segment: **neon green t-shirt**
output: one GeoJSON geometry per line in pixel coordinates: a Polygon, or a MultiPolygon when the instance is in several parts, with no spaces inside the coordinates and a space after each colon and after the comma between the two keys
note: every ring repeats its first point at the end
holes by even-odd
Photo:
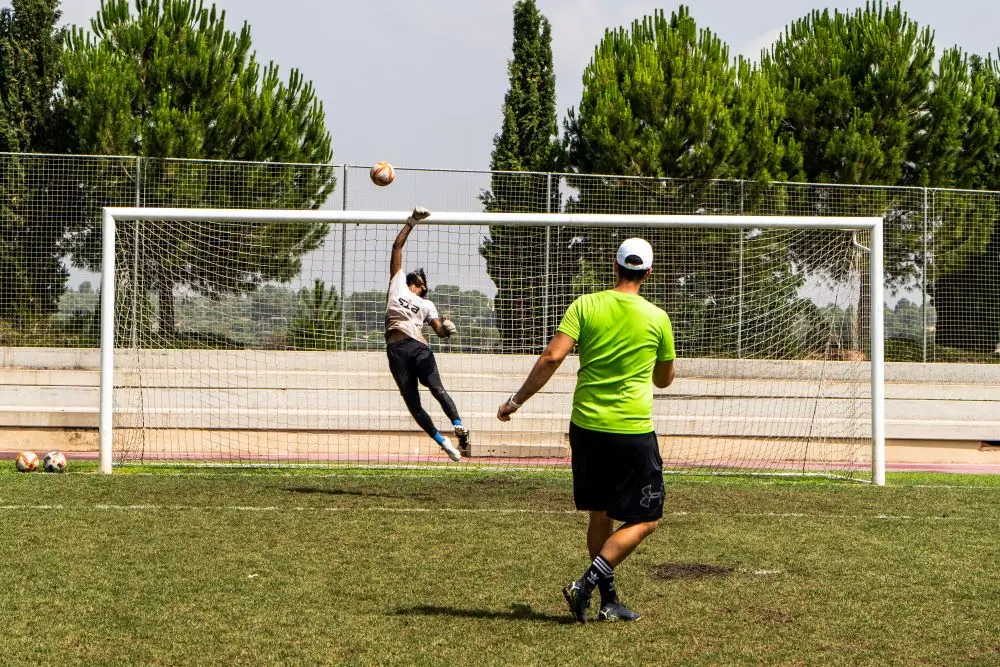
{"type": "Polygon", "coordinates": [[[578,345],[580,367],[573,399],[572,423],[584,428],[608,433],[641,434],[653,431],[652,413],[653,395],[652,372],[656,362],[672,360],[676,357],[671,323],[667,313],[638,295],[608,290],[579,297],[567,310],[557,330],[575,339],[578,345]]]}

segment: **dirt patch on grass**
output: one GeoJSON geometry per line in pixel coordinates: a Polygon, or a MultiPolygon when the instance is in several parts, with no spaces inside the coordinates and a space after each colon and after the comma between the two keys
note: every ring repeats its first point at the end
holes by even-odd
{"type": "Polygon", "coordinates": [[[727,577],[733,572],[735,568],[707,564],[693,563],[668,563],[654,566],[651,570],[651,576],[656,579],[665,580],[696,579],[714,577],[727,577]]]}

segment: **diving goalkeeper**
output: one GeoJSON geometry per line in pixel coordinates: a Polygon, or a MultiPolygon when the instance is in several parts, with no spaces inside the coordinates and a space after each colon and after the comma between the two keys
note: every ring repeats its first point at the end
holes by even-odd
{"type": "Polygon", "coordinates": [[[417,206],[398,234],[392,246],[390,261],[390,275],[385,320],[385,332],[389,368],[410,413],[418,424],[442,449],[454,461],[460,461],[463,453],[469,455],[470,432],[463,424],[454,402],[443,386],[433,353],[423,335],[423,325],[428,323],[439,337],[448,338],[456,332],[455,325],[449,319],[441,319],[435,306],[428,298],[427,276],[422,268],[404,274],[402,267],[402,254],[407,238],[415,225],[430,215],[430,210],[417,206]],[[428,388],[451,422],[458,444],[457,449],[449,439],[438,431],[431,417],[422,407],[418,389],[418,382],[428,388]]]}

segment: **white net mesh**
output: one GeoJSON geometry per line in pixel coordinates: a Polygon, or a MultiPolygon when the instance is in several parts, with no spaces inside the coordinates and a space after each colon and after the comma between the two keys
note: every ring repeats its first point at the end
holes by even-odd
{"type": "MultiPolygon", "coordinates": [[[[436,308],[459,327],[456,337],[438,341],[428,329],[443,381],[473,436],[471,466],[566,466],[568,425],[577,361],[572,355],[549,384],[505,425],[494,418],[498,404],[520,385],[571,301],[582,294],[612,286],[614,250],[623,238],[640,235],[651,242],[658,259],[642,294],[672,315],[678,351],[678,381],[655,395],[654,422],[667,466],[681,470],[741,472],[815,472],[867,478],[871,475],[871,366],[868,360],[867,233],[806,228],[612,227],[493,225],[435,225],[432,218],[410,235],[403,268],[425,267],[436,308]]],[[[117,225],[115,457],[119,463],[172,461],[251,464],[384,465],[445,463],[447,459],[411,418],[388,370],[383,334],[389,251],[399,225],[339,223],[287,224],[265,218],[255,222],[126,220],[117,225]]],[[[422,389],[423,404],[443,432],[448,423],[434,399],[422,389]]]]}
{"type": "MultiPolygon", "coordinates": [[[[0,154],[0,344],[6,347],[93,348],[97,346],[96,306],[98,298],[101,206],[219,206],[237,208],[313,207],[361,210],[404,210],[418,202],[434,210],[468,211],[746,214],[812,217],[818,215],[881,216],[885,222],[886,282],[886,352],[888,361],[922,362],[997,363],[1000,345],[1000,237],[996,224],[1000,193],[920,188],[660,179],[599,176],[411,169],[396,167],[396,180],[389,188],[376,188],[368,178],[368,166],[290,165],[152,158],[0,154]]],[[[509,293],[532,288],[521,275],[538,270],[505,260],[524,235],[512,237],[510,244],[498,234],[494,275],[460,276],[495,290],[501,308],[509,293]]],[[[337,275],[332,284],[343,294],[345,287],[337,275]]],[[[441,282],[458,283],[457,276],[443,275],[441,282]]],[[[335,238],[323,240],[326,247],[340,242],[335,238]]],[[[37,362],[47,368],[52,360],[37,362]]]]}

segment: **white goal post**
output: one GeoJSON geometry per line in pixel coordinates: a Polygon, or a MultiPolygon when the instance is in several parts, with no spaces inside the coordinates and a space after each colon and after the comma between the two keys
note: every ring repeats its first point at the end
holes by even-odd
{"type": "MultiPolygon", "coordinates": [[[[431,264],[449,262],[458,273],[477,271],[487,253],[480,243],[493,229],[541,230],[546,243],[542,268],[533,275],[546,282],[529,308],[522,306],[521,317],[538,319],[534,326],[551,336],[561,315],[554,296],[559,286],[563,299],[596,286],[605,285],[613,254],[602,259],[580,254],[580,246],[607,248],[595,241],[597,234],[576,233],[571,230],[600,230],[613,240],[624,234],[648,234],[665,244],[670,235],[684,234],[684,249],[715,263],[687,270],[686,275],[674,275],[659,256],[654,263],[654,275],[663,276],[658,290],[684,300],[685,315],[676,317],[667,305],[678,338],[685,336],[685,327],[702,327],[701,356],[690,361],[679,344],[678,374],[685,382],[682,396],[674,403],[669,391],[657,394],[658,406],[669,404],[658,413],[657,431],[662,441],[686,439],[705,447],[703,456],[713,466],[740,471],[810,470],[814,456],[827,463],[857,455],[843,448],[844,441],[864,442],[863,464],[870,472],[870,482],[881,486],[885,480],[885,441],[883,321],[883,221],[877,217],[819,217],[699,215],[631,215],[564,213],[505,213],[436,211],[417,229],[429,236],[418,246],[420,259],[431,264]],[[809,287],[824,295],[834,291],[830,285],[853,281],[851,302],[829,311],[822,327],[830,329],[825,350],[805,350],[798,359],[779,348],[789,336],[804,336],[815,308],[778,313],[778,306],[809,287]],[[736,346],[734,353],[723,351],[704,315],[725,298],[729,301],[736,346]],[[854,316],[854,328],[866,329],[859,344],[866,349],[856,356],[832,354],[830,339],[839,351],[845,334],[826,321],[854,316]],[[731,270],[733,290],[724,297],[715,292],[693,290],[691,275],[729,277],[731,270]],[[796,453],[779,461],[766,453],[771,446],[798,448],[797,438],[774,428],[774,424],[794,424],[804,435],[803,454],[796,453]],[[865,257],[842,275],[808,246],[829,254],[851,252],[865,257]],[[547,245],[558,229],[578,234],[561,245],[547,245]],[[753,271],[762,291],[755,298],[744,284],[753,271]],[[811,268],[774,269],[787,256],[796,256],[798,265],[811,268]],[[785,318],[780,333],[750,309],[766,312],[775,323],[785,318]],[[781,237],[765,249],[743,250],[772,235],[781,237]],[[864,433],[836,431],[847,422],[865,424],[864,433]],[[553,278],[560,285],[551,284],[558,261],[575,273],[553,278]],[[783,280],[790,286],[786,296],[770,295],[783,280]],[[831,453],[818,453],[819,444],[835,443],[831,453]],[[773,381],[766,387],[756,374],[766,372],[773,381]],[[721,247],[730,248],[723,259],[717,259],[721,247]],[[712,235],[733,233],[721,242],[712,235]],[[803,240],[780,234],[799,234],[803,240]],[[863,365],[864,379],[856,375],[863,365]],[[827,410],[827,402],[839,406],[827,410]]],[[[346,249],[350,235],[354,255],[388,257],[387,232],[394,233],[410,214],[405,211],[348,211],[137,208],[104,207],[102,237],[99,472],[112,473],[113,453],[119,451],[116,417],[116,364],[127,348],[143,349],[142,335],[135,333],[140,315],[138,307],[130,314],[131,341],[122,325],[122,292],[151,290],[143,277],[135,279],[140,284],[129,286],[145,253],[138,240],[146,226],[164,224],[232,227],[266,223],[279,230],[284,225],[332,224],[325,246],[341,255],[307,276],[292,279],[299,290],[306,290],[313,276],[325,276],[340,287],[337,325],[344,331],[363,319],[362,314],[347,311],[351,291],[345,288],[345,274],[364,271],[363,264],[347,266],[346,249]],[[356,230],[382,230],[364,238],[356,230]],[[134,241],[123,242],[126,231],[134,241]]],[[[268,429],[297,434],[300,424],[295,415],[335,412],[337,397],[329,398],[330,403],[287,406],[273,397],[293,395],[277,384],[263,389],[247,384],[255,368],[266,368],[275,383],[292,376],[297,383],[323,359],[321,350],[308,357],[294,357],[296,367],[274,368],[282,352],[271,352],[267,360],[230,370],[241,377],[238,383],[221,388],[214,399],[208,375],[187,384],[197,384],[202,405],[193,405],[183,392],[188,388],[178,373],[179,384],[160,388],[156,427],[143,422],[132,431],[180,424],[180,413],[206,410],[205,401],[212,401],[212,422],[200,430],[226,431],[232,414],[241,410],[252,416],[252,426],[242,429],[242,463],[257,455],[246,449],[246,438],[269,438],[268,429]],[[246,392],[259,391],[262,403],[248,407],[246,392]]],[[[446,387],[449,383],[449,368],[471,368],[463,382],[473,383],[476,376],[485,386],[469,388],[485,406],[498,402],[519,385],[538,348],[535,340],[530,350],[503,350],[493,329],[473,341],[483,349],[446,348],[439,358],[446,387]]],[[[361,347],[350,348],[346,332],[340,337],[340,355],[333,365],[370,364],[358,372],[388,376],[388,370],[378,365],[378,335],[360,330],[353,334],[361,347]]],[[[129,373],[142,381],[154,370],[168,376],[169,369],[155,368],[149,364],[166,363],[166,344],[159,345],[156,359],[133,352],[140,365],[129,373]]],[[[313,448],[319,433],[359,428],[354,404],[338,425],[317,426],[310,437],[313,448]]],[[[505,460],[516,455],[498,445],[483,448],[483,460],[505,460]]],[[[201,350],[188,366],[231,363],[201,350]]],[[[559,395],[544,403],[544,410],[556,415],[566,406],[566,396],[559,395]]],[[[138,387],[135,414],[148,410],[152,395],[138,387]]],[[[410,461],[400,454],[367,460],[376,464],[410,461]]],[[[552,429],[551,422],[537,421],[533,435],[541,442],[545,429],[552,429]]],[[[223,320],[229,312],[221,307],[205,317],[223,320]]],[[[377,279],[383,294],[388,278],[379,268],[377,279]]],[[[200,299],[196,286],[178,298],[200,299]]],[[[530,403],[515,419],[532,419],[530,403]]],[[[525,257],[543,252],[532,246],[522,248],[525,257]]],[[[390,408],[401,411],[402,399],[395,394],[390,408]]],[[[550,460],[547,454],[532,454],[523,460],[550,460]]],[[[553,446],[565,447],[561,433],[552,437],[553,446]]],[[[510,271],[518,263],[516,254],[503,265],[510,271]]],[[[435,297],[434,274],[429,266],[432,301],[435,297]]],[[[216,259],[222,267],[233,260],[223,254],[216,259]]],[[[206,309],[224,297],[204,298],[206,309]]],[[[389,394],[381,394],[369,402],[376,406],[389,394]]],[[[486,406],[474,413],[486,421],[486,406]]],[[[469,423],[474,433],[484,429],[479,423],[469,423]]],[[[382,317],[380,312],[363,314],[369,319],[382,317]]],[[[438,408],[427,396],[428,411],[438,408]]],[[[498,305],[495,318],[504,317],[498,305]]],[[[316,291],[323,292],[318,277],[316,291]]],[[[675,458],[684,467],[682,454],[675,458]]],[[[568,409],[563,415],[568,428],[568,409]]],[[[404,413],[400,422],[410,422],[404,413]]]]}

